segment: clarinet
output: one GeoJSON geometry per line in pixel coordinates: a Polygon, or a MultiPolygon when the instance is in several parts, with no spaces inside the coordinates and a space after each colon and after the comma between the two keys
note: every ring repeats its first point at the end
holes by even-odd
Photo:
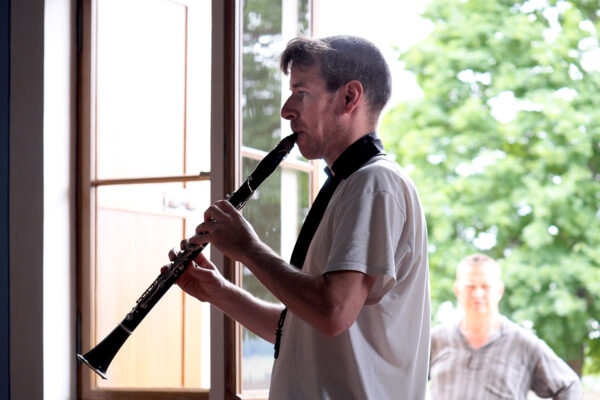
{"type": "MultiPolygon", "coordinates": [[[[108,379],[105,374],[109,365],[122,346],[136,328],[155,305],[184,272],[190,263],[200,254],[207,244],[192,246],[180,253],[177,258],[168,265],[167,270],[159,275],[140,297],[133,308],[117,326],[99,343],[85,354],[77,354],[77,358],[104,379],[108,379]]],[[[274,149],[267,154],[245,181],[234,193],[230,194],[226,198],[237,210],[241,210],[257,188],[278,166],[294,147],[297,137],[297,133],[293,133],[282,139],[274,149]]]]}

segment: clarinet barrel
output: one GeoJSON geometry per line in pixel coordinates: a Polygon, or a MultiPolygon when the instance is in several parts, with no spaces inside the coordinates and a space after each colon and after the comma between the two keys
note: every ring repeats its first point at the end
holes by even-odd
{"type": "MultiPolygon", "coordinates": [[[[168,267],[166,272],[160,274],[136,302],[135,306],[125,317],[120,324],[99,343],[85,354],[77,354],[77,358],[101,377],[106,380],[106,370],[120,349],[139,324],[162,297],[184,272],[191,261],[195,259],[207,245],[203,245],[189,248],[182,252],[168,267]]],[[[294,133],[282,139],[276,147],[264,157],[255,169],[241,186],[232,194],[227,196],[227,200],[240,211],[257,188],[278,166],[293,148],[298,135],[294,133]]]]}

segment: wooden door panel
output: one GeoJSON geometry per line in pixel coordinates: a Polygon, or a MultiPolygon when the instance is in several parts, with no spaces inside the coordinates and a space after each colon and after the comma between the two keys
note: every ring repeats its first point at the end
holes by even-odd
{"type": "MultiPolygon", "coordinates": [[[[121,321],[134,305],[136,301],[159,274],[160,266],[167,263],[167,253],[174,241],[181,237],[183,230],[183,218],[178,217],[100,208],[97,215],[98,241],[96,280],[97,301],[96,305],[97,343],[121,321]]],[[[109,380],[100,382],[101,387],[105,383],[113,387],[180,387],[182,372],[182,327],[183,305],[182,292],[175,288],[167,293],[137,328],[114,359],[107,373],[109,380]]]]}

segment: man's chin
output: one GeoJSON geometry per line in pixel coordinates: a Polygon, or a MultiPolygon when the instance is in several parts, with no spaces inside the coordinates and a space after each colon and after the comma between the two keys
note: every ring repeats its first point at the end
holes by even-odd
{"type": "Polygon", "coordinates": [[[298,136],[297,143],[296,141],[299,150],[303,157],[310,160],[313,160],[317,158],[314,153],[313,149],[310,149],[307,145],[307,143],[304,143],[304,138],[300,133],[298,136]]]}
{"type": "Polygon", "coordinates": [[[313,154],[309,152],[303,151],[303,148],[299,145],[298,147],[301,154],[305,159],[309,160],[313,160],[317,158],[316,156],[315,158],[313,154]]]}
{"type": "Polygon", "coordinates": [[[484,317],[488,316],[490,313],[489,307],[481,306],[480,307],[476,307],[472,310],[473,314],[483,318],[484,317]]]}

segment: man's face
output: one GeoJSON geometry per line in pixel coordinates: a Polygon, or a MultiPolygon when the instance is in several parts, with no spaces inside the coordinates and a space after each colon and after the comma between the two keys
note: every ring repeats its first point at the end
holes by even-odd
{"type": "Polygon", "coordinates": [[[493,314],[498,312],[498,306],[504,290],[499,271],[496,267],[476,265],[465,265],[459,267],[459,272],[454,287],[455,293],[459,303],[463,308],[468,316],[484,316],[493,314]]]}
{"type": "Polygon", "coordinates": [[[338,121],[339,105],[339,91],[330,94],[327,90],[325,82],[320,73],[319,64],[310,67],[301,69],[292,67],[290,75],[290,88],[292,92],[290,96],[283,106],[281,112],[281,116],[290,121],[291,130],[298,133],[297,143],[303,156],[309,159],[317,159],[322,158],[329,162],[328,155],[333,154],[332,150],[336,144],[336,137],[340,130],[338,121]]]}

